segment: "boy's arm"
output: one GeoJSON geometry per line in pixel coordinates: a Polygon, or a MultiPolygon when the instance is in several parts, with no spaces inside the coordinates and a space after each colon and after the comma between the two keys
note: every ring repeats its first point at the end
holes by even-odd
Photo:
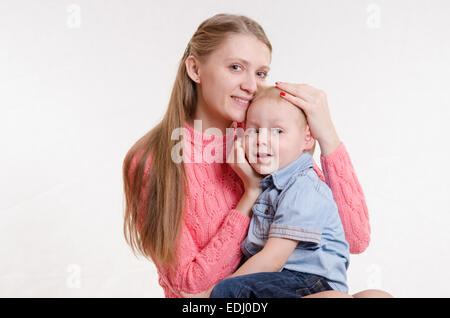
{"type": "MultiPolygon", "coordinates": [[[[298,243],[298,241],[285,238],[270,237],[261,251],[251,257],[235,272],[226,278],[228,278],[260,272],[275,272],[280,270],[294,250],[298,243]]],[[[215,285],[212,285],[209,289],[197,294],[193,294],[181,293],[182,297],[189,298],[208,298],[215,285]]]]}
{"type": "Polygon", "coordinates": [[[251,257],[235,272],[231,275],[226,278],[228,278],[260,272],[275,272],[280,270],[286,262],[294,250],[298,243],[298,241],[285,238],[274,237],[270,237],[261,251],[251,257]]]}

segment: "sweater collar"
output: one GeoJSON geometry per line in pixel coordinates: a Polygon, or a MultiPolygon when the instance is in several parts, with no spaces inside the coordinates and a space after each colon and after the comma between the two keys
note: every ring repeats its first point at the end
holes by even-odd
{"type": "Polygon", "coordinates": [[[187,134],[185,134],[185,138],[192,144],[198,146],[204,147],[210,144],[212,145],[210,146],[221,145],[225,146],[227,140],[234,140],[234,136],[237,128],[243,128],[243,123],[239,123],[233,122],[232,127],[231,125],[232,130],[227,131],[227,133],[222,136],[205,134],[196,130],[186,122],[185,122],[184,126],[187,130],[187,134]]]}

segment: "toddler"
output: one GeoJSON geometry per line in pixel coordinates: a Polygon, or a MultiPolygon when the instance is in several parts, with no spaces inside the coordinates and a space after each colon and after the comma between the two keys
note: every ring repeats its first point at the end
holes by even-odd
{"type": "Polygon", "coordinates": [[[247,236],[241,246],[245,262],[234,274],[218,283],[211,292],[210,297],[241,298],[258,297],[299,297],[331,289],[347,293],[346,273],[349,263],[349,246],[345,239],[344,232],[335,202],[328,186],[321,181],[313,169],[314,165],[312,157],[308,151],[314,146],[315,141],[311,133],[303,111],[279,96],[279,90],[274,87],[266,87],[259,90],[248,109],[245,126],[245,151],[247,159],[255,171],[264,176],[261,182],[261,192],[252,209],[253,214],[247,236]]]}

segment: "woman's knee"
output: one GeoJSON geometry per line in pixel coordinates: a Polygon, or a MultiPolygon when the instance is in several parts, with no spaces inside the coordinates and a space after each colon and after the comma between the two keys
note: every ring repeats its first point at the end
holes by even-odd
{"type": "Polygon", "coordinates": [[[394,297],[390,294],[384,291],[375,289],[368,289],[370,290],[365,290],[361,292],[354,294],[353,297],[358,298],[392,298],[394,297]]]}
{"type": "Polygon", "coordinates": [[[333,290],[327,290],[329,291],[325,291],[316,293],[306,296],[302,297],[303,298],[353,298],[351,295],[341,292],[333,290]]]}
{"type": "Polygon", "coordinates": [[[337,291],[327,291],[321,292],[303,297],[304,298],[393,298],[393,296],[385,291],[373,289],[369,289],[371,290],[365,290],[361,292],[351,295],[337,291]]]}

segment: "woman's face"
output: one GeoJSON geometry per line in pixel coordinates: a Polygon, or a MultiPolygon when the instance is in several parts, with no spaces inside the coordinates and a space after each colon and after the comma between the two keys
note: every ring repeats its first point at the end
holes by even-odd
{"type": "Polygon", "coordinates": [[[232,121],[243,122],[245,119],[247,109],[257,89],[257,86],[263,83],[268,73],[271,60],[271,53],[268,47],[254,36],[241,34],[232,34],[226,39],[222,45],[209,56],[203,63],[199,62],[198,67],[198,75],[200,82],[197,84],[199,97],[198,104],[196,112],[200,111],[206,116],[216,118],[216,122],[221,121],[228,124],[232,121]]]}

